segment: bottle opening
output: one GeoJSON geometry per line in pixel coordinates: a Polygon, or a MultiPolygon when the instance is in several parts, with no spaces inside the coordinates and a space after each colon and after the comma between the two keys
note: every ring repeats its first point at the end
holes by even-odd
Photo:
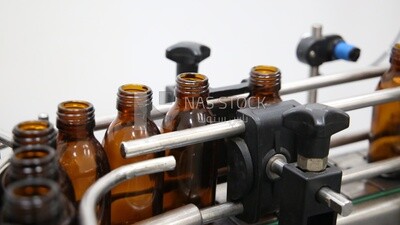
{"type": "Polygon", "coordinates": [[[254,67],[253,67],[250,72],[250,86],[254,87],[267,88],[276,88],[280,89],[281,72],[280,72],[279,68],[273,66],[263,65],[259,65],[254,67]]]}
{"type": "Polygon", "coordinates": [[[118,91],[117,105],[117,109],[120,111],[131,112],[143,114],[146,114],[151,111],[152,107],[151,102],[152,104],[152,92],[151,88],[145,85],[139,84],[125,84],[120,87],[118,91]]]}
{"type": "Polygon", "coordinates": [[[122,91],[130,93],[145,93],[149,91],[150,89],[150,88],[144,85],[136,84],[125,84],[127,85],[122,85],[120,89],[122,91]]]}
{"type": "Polygon", "coordinates": [[[90,103],[82,101],[67,101],[69,102],[64,102],[59,105],[59,108],[67,110],[71,110],[78,109],[76,110],[83,109],[87,109],[93,106],[90,103]]]}
{"type": "Polygon", "coordinates": [[[182,73],[177,76],[176,80],[177,84],[176,89],[176,95],[178,98],[183,97],[183,98],[190,97],[194,97],[198,96],[207,97],[208,95],[208,80],[207,76],[197,73],[182,73]]]}
{"type": "Polygon", "coordinates": [[[258,65],[260,66],[255,66],[253,69],[253,71],[257,73],[266,75],[271,74],[275,74],[279,72],[279,69],[276,67],[272,66],[258,65]]]}
{"type": "Polygon", "coordinates": [[[41,178],[29,179],[30,178],[12,183],[7,187],[5,196],[10,200],[10,203],[15,202],[19,204],[25,202],[25,206],[29,206],[36,207],[35,204],[42,202],[48,202],[57,197],[58,193],[56,192],[59,190],[56,183],[51,180],[41,178]],[[33,199],[37,199],[34,202],[33,199]]]}
{"type": "Polygon", "coordinates": [[[15,157],[18,159],[36,159],[43,158],[49,155],[49,152],[45,150],[35,150],[33,151],[29,150],[27,151],[15,152],[15,157]]]}
{"type": "Polygon", "coordinates": [[[178,74],[178,79],[180,79],[184,80],[188,82],[195,82],[202,81],[206,81],[209,79],[206,76],[198,73],[183,73],[179,75],[178,74]]]}
{"type": "Polygon", "coordinates": [[[60,130],[64,130],[70,126],[74,127],[77,126],[88,125],[88,129],[92,129],[94,126],[94,108],[91,103],[84,101],[80,101],[74,100],[72,101],[67,101],[63,102],[58,105],[57,118],[57,126],[60,130]]]}
{"type": "Polygon", "coordinates": [[[50,128],[50,124],[46,121],[41,121],[37,120],[39,121],[26,121],[21,123],[17,125],[17,128],[24,131],[38,131],[48,129],[50,128]]]}
{"type": "Polygon", "coordinates": [[[398,43],[396,43],[392,48],[391,53],[390,62],[392,65],[393,66],[399,67],[400,65],[400,42],[398,43]]]}
{"type": "Polygon", "coordinates": [[[39,185],[35,186],[26,186],[18,187],[13,190],[14,195],[17,197],[28,197],[45,196],[49,194],[51,190],[50,187],[43,185],[39,185]]]}
{"type": "Polygon", "coordinates": [[[48,121],[40,120],[34,120],[30,121],[25,121],[20,123],[15,126],[12,131],[13,135],[13,148],[25,145],[42,144],[47,144],[52,146],[55,145],[55,141],[57,133],[54,128],[52,124],[48,121]]]}
{"type": "Polygon", "coordinates": [[[55,150],[52,148],[48,146],[44,145],[30,145],[28,146],[23,146],[16,149],[15,148],[14,154],[11,159],[11,164],[21,164],[29,166],[30,165],[35,165],[40,164],[47,163],[51,161],[55,158],[55,150]]]}

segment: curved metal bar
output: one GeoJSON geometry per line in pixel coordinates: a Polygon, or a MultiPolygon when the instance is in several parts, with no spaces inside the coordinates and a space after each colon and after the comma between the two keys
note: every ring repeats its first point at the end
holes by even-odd
{"type": "Polygon", "coordinates": [[[79,216],[80,224],[91,225],[97,225],[97,221],[95,209],[97,203],[102,196],[109,191],[115,186],[125,180],[135,177],[143,175],[166,171],[174,169],[176,165],[176,162],[173,156],[169,156],[167,157],[157,158],[119,167],[119,168],[113,170],[98,180],[87,190],[82,199],[80,204],[79,211],[79,216]]]}
{"type": "Polygon", "coordinates": [[[240,214],[244,211],[243,206],[241,203],[236,203],[228,202],[226,203],[225,203],[210,207],[206,208],[200,210],[201,215],[203,224],[208,224],[217,220],[220,219],[240,214]]]}

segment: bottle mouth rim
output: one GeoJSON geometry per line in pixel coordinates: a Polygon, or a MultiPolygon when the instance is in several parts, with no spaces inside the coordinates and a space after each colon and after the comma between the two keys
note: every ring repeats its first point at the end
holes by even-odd
{"type": "Polygon", "coordinates": [[[93,105],[89,102],[81,100],[69,100],[71,101],[66,101],[62,102],[58,105],[58,109],[62,111],[70,112],[77,111],[75,112],[84,111],[90,111],[93,109],[93,105]]]}
{"type": "Polygon", "coordinates": [[[184,72],[186,73],[182,73],[177,76],[177,80],[178,82],[181,81],[187,83],[193,83],[204,82],[208,82],[208,77],[202,74],[198,73],[188,72],[184,72]]]}
{"type": "Polygon", "coordinates": [[[11,183],[6,189],[6,196],[8,196],[10,202],[14,202],[20,204],[21,202],[24,206],[31,207],[35,207],[38,201],[45,202],[49,202],[56,198],[58,194],[58,190],[57,183],[51,180],[43,178],[28,178],[15,182],[11,183]]]}
{"type": "Polygon", "coordinates": [[[252,68],[251,73],[254,73],[258,75],[267,75],[280,74],[280,69],[277,67],[269,65],[257,65],[252,68]]]}
{"type": "Polygon", "coordinates": [[[146,95],[152,92],[151,88],[145,85],[141,84],[135,84],[131,83],[133,84],[125,84],[119,87],[119,92],[129,96],[142,95],[146,95]]]}
{"type": "Polygon", "coordinates": [[[27,120],[29,121],[24,121],[19,123],[14,127],[13,132],[14,133],[20,132],[33,133],[44,133],[49,131],[53,128],[50,122],[43,120],[27,120]]]}
{"type": "Polygon", "coordinates": [[[82,125],[87,123],[87,121],[94,121],[94,109],[93,105],[89,102],[81,100],[69,100],[71,101],[66,101],[59,103],[58,107],[57,116],[58,116],[57,121],[57,126],[59,129],[59,122],[67,123],[71,125],[82,125]]]}
{"type": "Polygon", "coordinates": [[[10,163],[19,166],[19,165],[24,166],[32,166],[45,163],[51,162],[55,157],[55,150],[52,148],[46,145],[27,145],[29,146],[25,146],[19,147],[15,150],[13,155],[11,159],[10,158],[10,163]]]}

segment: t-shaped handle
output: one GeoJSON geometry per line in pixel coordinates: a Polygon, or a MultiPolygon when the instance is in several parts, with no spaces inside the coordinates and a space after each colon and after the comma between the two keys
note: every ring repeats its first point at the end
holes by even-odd
{"type": "Polygon", "coordinates": [[[296,148],[297,152],[297,161],[298,167],[306,171],[314,171],[316,172],[325,170],[327,163],[327,159],[329,152],[330,139],[332,135],[348,127],[349,125],[349,116],[342,110],[316,103],[317,104],[308,104],[295,107],[283,113],[283,126],[291,130],[296,134],[297,138],[296,148]]]}
{"type": "Polygon", "coordinates": [[[211,52],[210,48],[204,45],[198,43],[192,42],[180,42],[167,48],[166,53],[166,57],[171,60],[177,62],[177,75],[184,72],[198,72],[198,64],[203,60],[210,56],[210,52],[211,52]]]}

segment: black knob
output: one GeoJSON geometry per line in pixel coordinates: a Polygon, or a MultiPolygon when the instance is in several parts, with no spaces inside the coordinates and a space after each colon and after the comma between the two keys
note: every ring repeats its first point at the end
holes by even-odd
{"type": "Polygon", "coordinates": [[[298,166],[305,170],[314,171],[320,171],[326,169],[326,163],[329,152],[330,139],[332,135],[348,127],[349,125],[349,116],[342,110],[316,103],[314,104],[308,104],[295,107],[283,113],[283,126],[293,131],[296,135],[296,148],[298,156],[298,166]],[[318,161],[319,158],[323,161],[318,161]]]}
{"type": "Polygon", "coordinates": [[[204,45],[198,43],[192,42],[180,42],[166,49],[166,57],[171,60],[177,62],[177,74],[185,72],[198,72],[198,64],[203,60],[210,56],[210,52],[211,52],[210,48],[204,45]]]}

